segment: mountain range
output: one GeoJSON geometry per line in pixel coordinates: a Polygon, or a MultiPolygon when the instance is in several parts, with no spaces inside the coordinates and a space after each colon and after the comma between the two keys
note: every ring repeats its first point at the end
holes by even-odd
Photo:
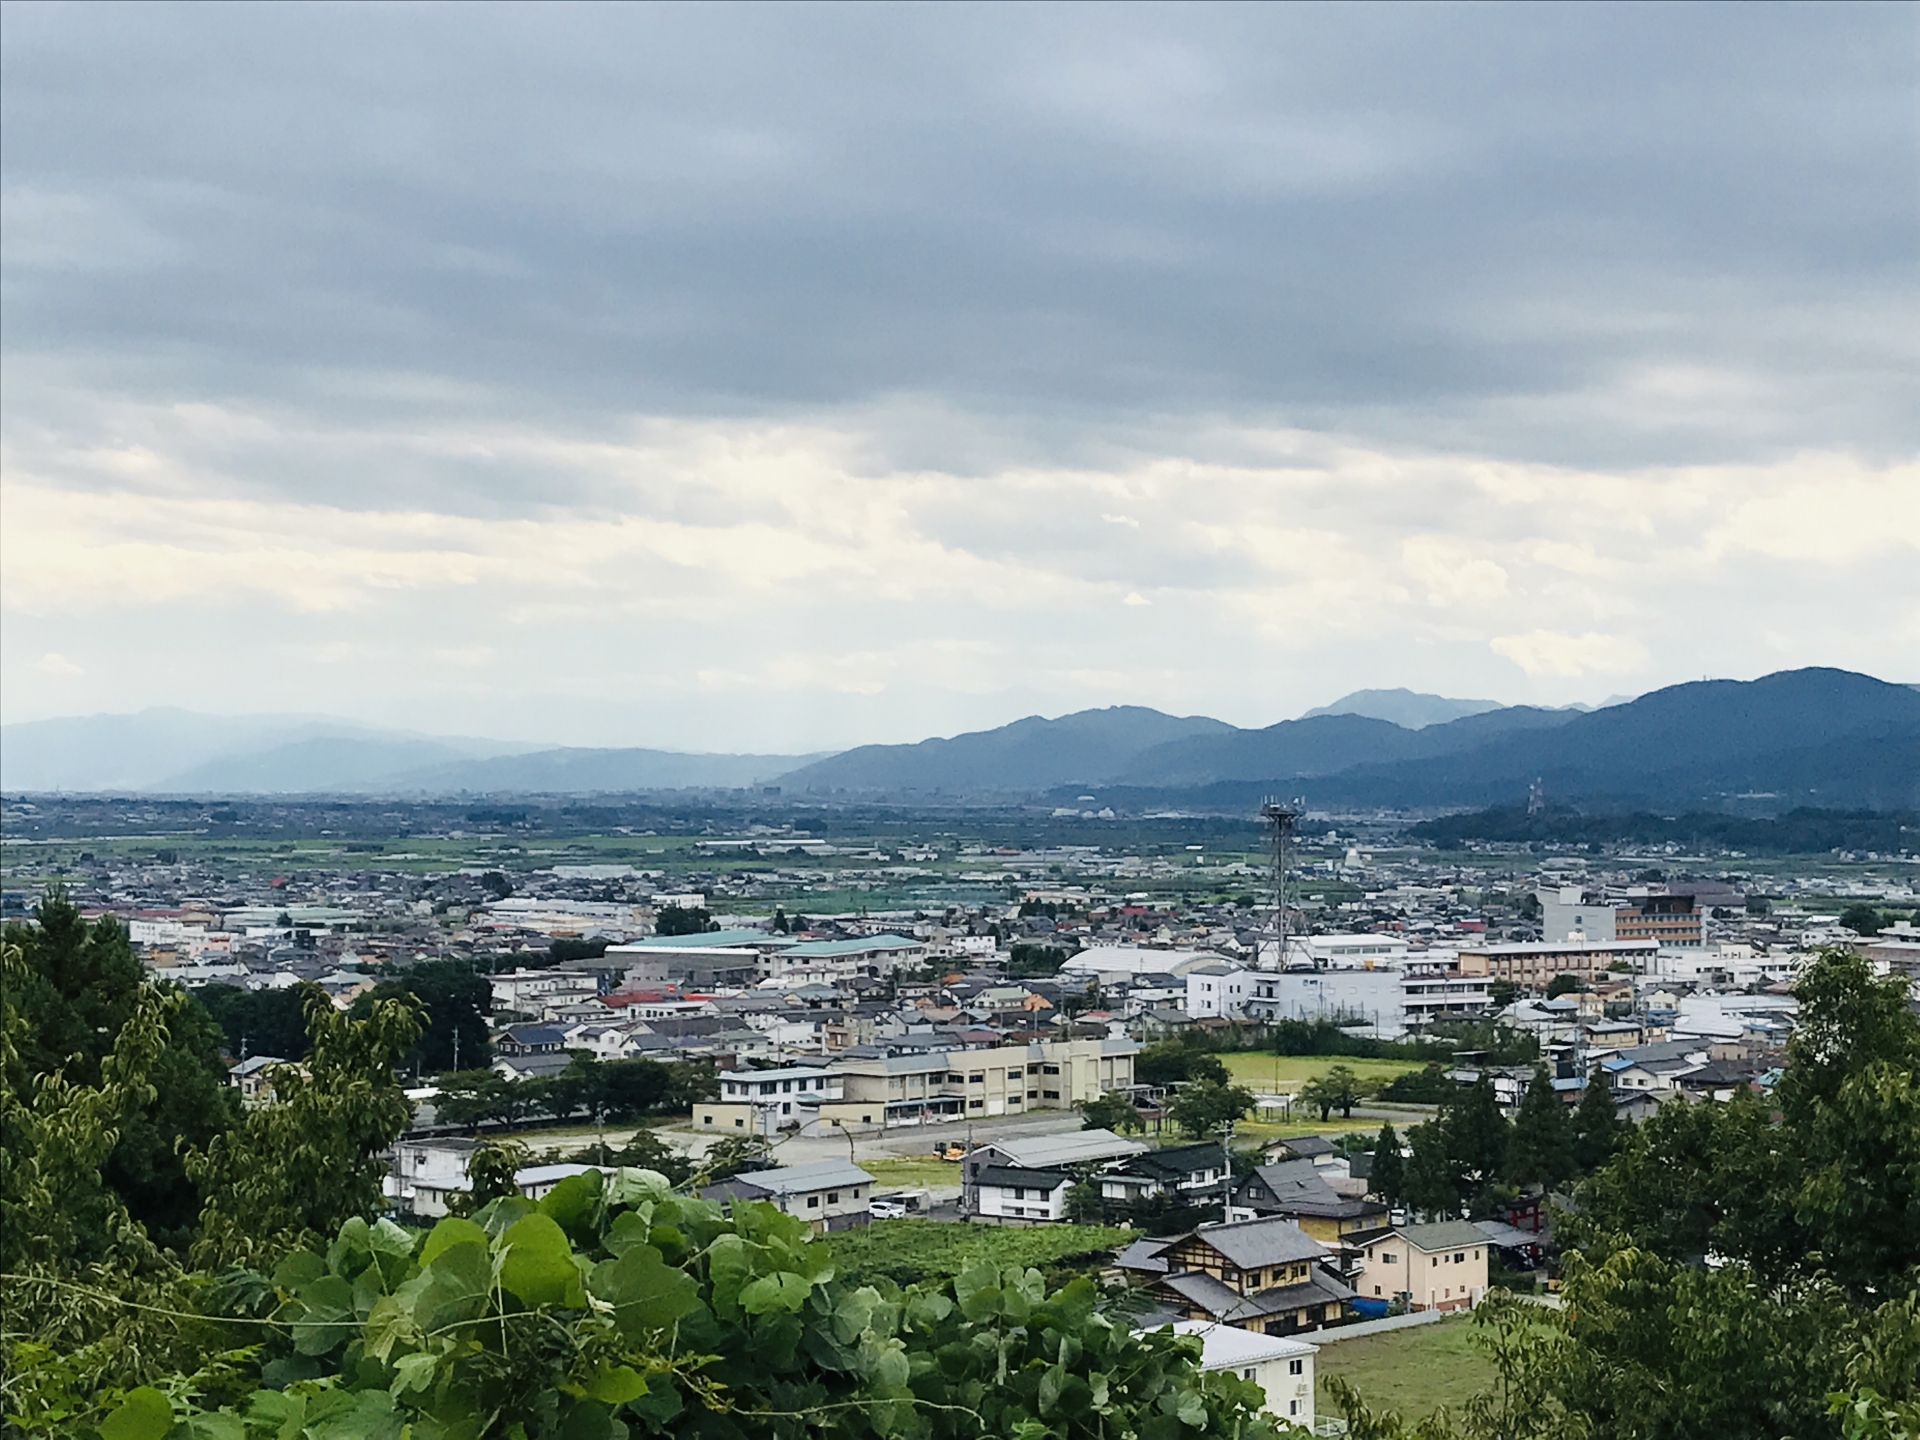
{"type": "Polygon", "coordinates": [[[1078,801],[1083,790],[1116,807],[1242,810],[1266,794],[1305,795],[1313,805],[1441,808],[1515,802],[1538,779],[1552,801],[1591,805],[1920,808],[1920,690],[1839,669],[1783,671],[1751,682],[1707,681],[1674,686],[1591,711],[1513,706],[1396,691],[1363,691],[1303,716],[1256,730],[1129,705],[1018,721],[994,729],[902,745],[868,745],[829,755],[704,755],[636,748],[561,748],[390,731],[304,716],[221,718],[168,710],[9,725],[0,736],[0,786],[13,793],[61,789],[190,793],[575,794],[778,785],[787,796],[1078,801]]]}

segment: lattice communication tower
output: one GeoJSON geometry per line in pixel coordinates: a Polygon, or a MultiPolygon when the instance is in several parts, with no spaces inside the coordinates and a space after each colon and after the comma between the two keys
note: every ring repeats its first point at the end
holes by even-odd
{"type": "Polygon", "coordinates": [[[1291,857],[1294,828],[1300,812],[1293,804],[1268,798],[1262,805],[1260,814],[1270,827],[1269,841],[1273,858],[1276,911],[1277,959],[1276,969],[1285,969],[1287,964],[1288,921],[1291,904],[1291,857]]]}

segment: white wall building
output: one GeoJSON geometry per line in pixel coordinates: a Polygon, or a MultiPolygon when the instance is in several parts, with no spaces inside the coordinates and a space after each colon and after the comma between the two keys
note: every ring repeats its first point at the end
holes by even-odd
{"type": "Polygon", "coordinates": [[[1573,939],[1610,942],[1616,939],[1616,902],[1575,884],[1536,890],[1535,897],[1542,910],[1542,941],[1547,942],[1563,942],[1573,939]]]}
{"type": "Polygon", "coordinates": [[[1260,1385],[1266,1399],[1263,1409],[1276,1418],[1309,1431],[1314,1429],[1315,1360],[1318,1347],[1299,1339],[1263,1334],[1209,1320],[1182,1320],[1171,1326],[1177,1334],[1198,1337],[1202,1343],[1201,1370],[1213,1372],[1229,1372],[1260,1385]]]}
{"type": "Polygon", "coordinates": [[[1185,1011],[1195,1018],[1240,1018],[1245,1015],[1247,1003],[1255,995],[1255,973],[1226,961],[1216,961],[1196,966],[1186,973],[1185,1011]]]}

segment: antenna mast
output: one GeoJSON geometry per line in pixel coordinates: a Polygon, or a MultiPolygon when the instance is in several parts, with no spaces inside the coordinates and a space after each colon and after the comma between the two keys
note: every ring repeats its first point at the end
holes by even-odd
{"type": "Polygon", "coordinates": [[[1273,857],[1276,910],[1277,956],[1276,970],[1285,970],[1287,961],[1288,919],[1290,904],[1290,864],[1294,826],[1300,812],[1291,804],[1270,799],[1261,806],[1261,816],[1271,827],[1270,841],[1273,857]]]}

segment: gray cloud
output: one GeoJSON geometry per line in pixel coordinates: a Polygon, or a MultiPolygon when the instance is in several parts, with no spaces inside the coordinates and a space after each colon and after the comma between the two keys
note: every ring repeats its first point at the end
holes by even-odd
{"type": "Polygon", "coordinates": [[[1832,662],[1897,673],[1920,637],[1912,591],[1915,419],[1916,66],[1910,6],[49,6],[0,7],[4,443],[8,718],[160,701],[225,709],[337,709],[418,728],[606,743],[813,747],[921,734],[1122,700],[1263,723],[1368,684],[1559,702],[1696,676],[1832,662]]]}
{"type": "MultiPolygon", "coordinates": [[[[56,357],[99,387],[182,398],[248,396],[315,413],[534,410],[587,424],[636,411],[790,413],[930,396],[1030,454],[1070,455],[1148,417],[1224,414],[1578,464],[1741,458],[1812,444],[1911,447],[1914,53],[1906,7],[1163,8],[21,7],[6,9],[4,145],[9,224],[6,345],[16,367],[56,357]],[[1646,370],[1714,375],[1745,404],[1635,403],[1646,370]],[[438,398],[399,382],[414,375],[443,382],[438,398]]],[[[925,448],[911,425],[886,443],[906,459],[925,448]]]]}

